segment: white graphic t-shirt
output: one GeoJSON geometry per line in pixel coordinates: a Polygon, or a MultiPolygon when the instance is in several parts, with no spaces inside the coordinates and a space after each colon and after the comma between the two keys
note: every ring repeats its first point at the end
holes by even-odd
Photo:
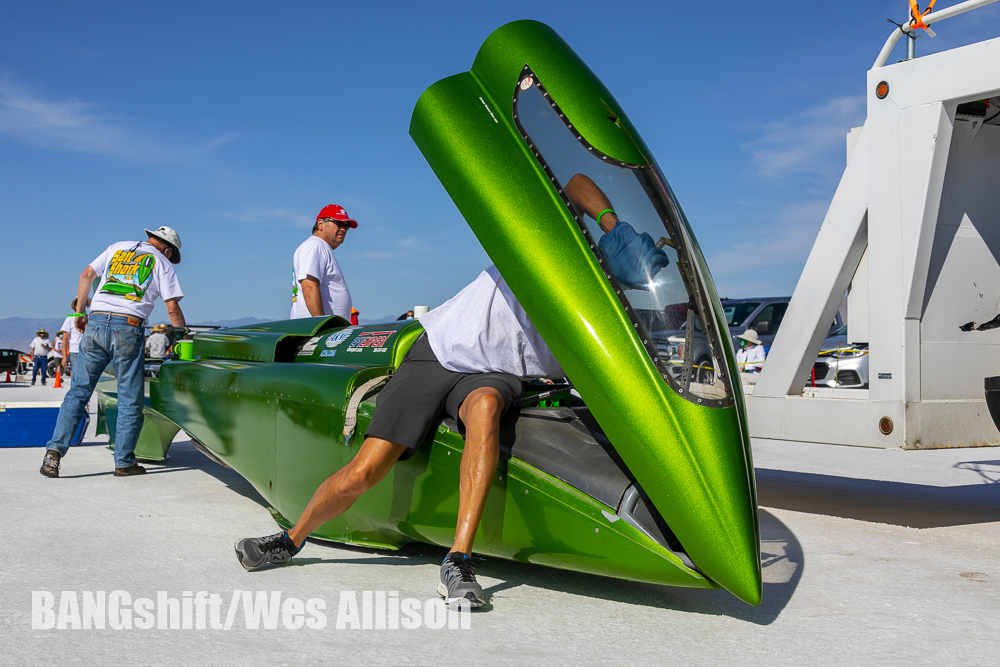
{"type": "Polygon", "coordinates": [[[311,317],[302,292],[301,281],[311,275],[319,281],[320,295],[325,315],[338,315],[346,319],[350,318],[352,307],[352,299],[339,265],[329,244],[318,236],[309,236],[296,250],[293,257],[293,275],[292,298],[290,319],[311,317]]]}
{"type": "Polygon", "coordinates": [[[132,315],[145,321],[152,312],[156,298],[181,300],[183,293],[173,268],[168,259],[150,243],[126,241],[112,244],[89,265],[101,277],[98,289],[91,303],[90,312],[103,311],[132,315]]]}
{"type": "Polygon", "coordinates": [[[544,377],[558,378],[566,375],[502,277],[494,266],[490,266],[469,285],[451,299],[420,318],[432,349],[439,362],[449,370],[466,373],[504,372],[523,378],[544,377]]]}
{"type": "Polygon", "coordinates": [[[76,329],[74,322],[76,318],[72,316],[67,316],[59,331],[61,332],[68,332],[70,335],[69,353],[79,353],[79,346],[83,336],[83,334],[76,329]]]}

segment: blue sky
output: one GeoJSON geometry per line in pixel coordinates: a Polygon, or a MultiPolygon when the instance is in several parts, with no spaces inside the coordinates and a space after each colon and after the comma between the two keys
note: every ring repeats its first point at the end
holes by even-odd
{"type": "MultiPolygon", "coordinates": [[[[559,31],[615,94],[650,145],[694,226],[723,296],[791,294],[844,166],[846,131],[864,122],[864,76],[892,28],[884,19],[906,17],[905,0],[843,3],[517,2],[489,3],[63,2],[0,0],[0,317],[52,317],[66,314],[80,271],[112,241],[142,238],[142,227],[174,226],[182,236],[184,260],[179,269],[189,323],[242,317],[285,318],[289,309],[291,257],[322,205],[339,202],[361,223],[337,253],[362,318],[396,315],[416,304],[436,306],[469,282],[490,261],[406,133],[411,112],[420,93],[439,78],[467,70],[486,35],[506,22],[527,17],[544,21],[559,31]]],[[[1000,4],[937,25],[938,38],[918,40],[918,56],[1000,35],[1000,4]]],[[[166,319],[161,303],[151,319],[166,319]]],[[[902,58],[902,41],[890,61],[902,58]]]]}

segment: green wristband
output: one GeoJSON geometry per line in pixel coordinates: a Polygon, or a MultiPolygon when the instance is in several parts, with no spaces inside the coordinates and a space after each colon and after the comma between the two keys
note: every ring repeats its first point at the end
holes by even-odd
{"type": "Polygon", "coordinates": [[[599,223],[602,217],[607,213],[615,213],[615,211],[614,210],[609,208],[604,210],[599,213],[595,220],[599,223]]]}

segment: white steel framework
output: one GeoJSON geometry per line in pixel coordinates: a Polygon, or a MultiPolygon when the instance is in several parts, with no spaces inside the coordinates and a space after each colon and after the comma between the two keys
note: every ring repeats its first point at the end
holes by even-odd
{"type": "MultiPolygon", "coordinates": [[[[848,136],[848,163],[749,403],[751,432],[754,437],[877,447],[926,448],[998,445],[1000,436],[989,415],[983,396],[983,377],[1000,374],[1000,327],[982,326],[1000,315],[1000,126],[983,123],[984,118],[956,114],[960,104],[1000,96],[1000,38],[882,67],[884,55],[867,74],[867,119],[848,136]],[[834,314],[849,289],[848,337],[853,342],[870,344],[869,390],[809,388],[805,386],[834,314]],[[884,416],[892,421],[892,431],[884,435],[878,425],[884,416]],[[877,92],[882,82],[889,86],[883,99],[877,92]]],[[[994,103],[985,119],[1000,110],[994,103]]]]}

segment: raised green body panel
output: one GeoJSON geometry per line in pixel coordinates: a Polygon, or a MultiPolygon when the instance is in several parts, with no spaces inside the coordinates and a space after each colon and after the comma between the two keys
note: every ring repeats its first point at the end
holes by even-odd
{"type": "Polygon", "coordinates": [[[264,323],[200,334],[195,338],[194,351],[195,356],[217,357],[250,361],[278,361],[282,342],[286,342],[286,347],[292,347],[300,338],[315,336],[324,331],[351,325],[348,321],[338,316],[291,319],[288,327],[279,327],[274,323],[264,323]]]}
{"type": "MultiPolygon", "coordinates": [[[[625,462],[696,565],[713,580],[751,604],[759,603],[762,588],[753,468],[741,394],[736,391],[735,404],[728,408],[706,407],[683,399],[660,377],[572,215],[514,124],[512,100],[524,67],[529,66],[573,124],[592,145],[611,157],[638,164],[652,164],[652,156],[612,95],[562,39],[545,24],[521,20],[498,29],[484,42],[471,71],[439,81],[422,95],[412,117],[410,134],[625,462]]],[[[717,315],[722,312],[707,267],[690,233],[697,259],[717,315]]],[[[724,357],[732,377],[737,377],[732,346],[727,344],[724,357]]]]}
{"type": "MultiPolygon", "coordinates": [[[[515,88],[527,66],[594,149],[654,175],[668,189],[649,151],[613,96],[560,37],[542,23],[522,21],[499,28],[482,46],[471,71],[441,80],[426,91],[414,110],[410,133],[586,403],[516,415],[516,437],[503,453],[474,546],[483,554],[639,581],[702,588],[722,587],[751,604],[759,604],[762,587],[754,479],[744,407],[739,391],[719,402],[686,397],[658,371],[637,325],[555,186],[512,118],[515,88]]],[[[196,335],[194,361],[167,361],[149,388],[154,423],[181,427],[214,455],[246,477],[272,506],[283,526],[297,520],[318,485],[357,453],[378,398],[377,386],[361,401],[356,432],[347,442],[342,434],[348,400],[369,380],[390,375],[422,330],[416,321],[352,327],[334,318],[312,318],[196,335]]],[[[458,479],[463,440],[445,419],[408,461],[399,462],[385,478],[341,516],[315,530],[314,537],[391,549],[414,540],[445,546],[453,541],[458,501],[458,479]]],[[[725,322],[710,274],[685,218],[679,213],[685,234],[671,234],[671,243],[697,280],[700,315],[710,334],[714,320],[725,322]]],[[[731,342],[723,335],[714,372],[738,378],[731,342]]]]}

